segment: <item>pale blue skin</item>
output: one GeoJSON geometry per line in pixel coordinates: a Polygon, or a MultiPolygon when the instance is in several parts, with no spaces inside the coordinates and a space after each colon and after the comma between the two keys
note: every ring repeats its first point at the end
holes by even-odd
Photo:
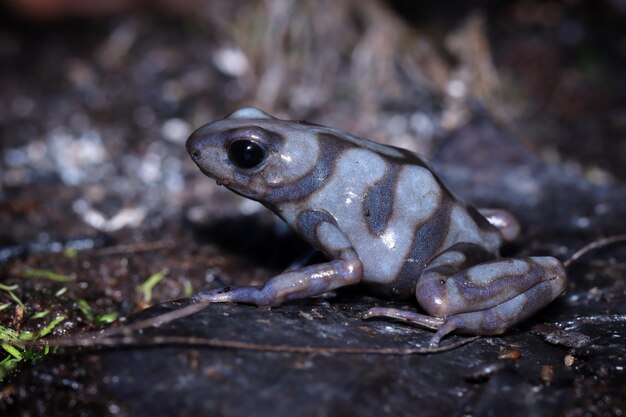
{"type": "Polygon", "coordinates": [[[371,308],[364,317],[385,316],[436,330],[430,345],[437,346],[443,336],[453,331],[471,334],[499,334],[544,307],[565,290],[566,276],[563,265],[553,257],[497,258],[502,241],[516,238],[519,226],[514,217],[504,210],[475,210],[450,192],[422,158],[405,150],[383,145],[323,126],[277,119],[257,109],[243,108],[225,118],[201,127],[187,140],[187,149],[201,171],[238,194],[258,201],[272,210],[314,247],[326,255],[328,262],[288,271],[272,278],[261,288],[245,287],[220,289],[197,294],[194,299],[200,302],[238,302],[272,307],[289,300],[320,295],[331,290],[360,282],[379,294],[399,298],[414,296],[428,315],[388,308],[371,308]],[[236,142],[262,150],[252,166],[242,167],[236,142]]]}

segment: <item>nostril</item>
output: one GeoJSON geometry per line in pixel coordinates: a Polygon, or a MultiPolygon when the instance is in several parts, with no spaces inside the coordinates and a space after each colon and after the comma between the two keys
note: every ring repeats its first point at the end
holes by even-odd
{"type": "Polygon", "coordinates": [[[198,150],[193,150],[191,153],[192,158],[196,159],[200,158],[201,154],[202,153],[198,150]]]}

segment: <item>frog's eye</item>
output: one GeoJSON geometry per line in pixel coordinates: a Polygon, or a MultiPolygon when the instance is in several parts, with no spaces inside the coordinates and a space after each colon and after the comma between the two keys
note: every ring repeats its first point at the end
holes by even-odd
{"type": "Polygon", "coordinates": [[[227,150],[228,158],[233,164],[239,168],[246,169],[254,168],[264,161],[266,154],[266,149],[258,143],[247,139],[236,139],[229,145],[227,150]]]}

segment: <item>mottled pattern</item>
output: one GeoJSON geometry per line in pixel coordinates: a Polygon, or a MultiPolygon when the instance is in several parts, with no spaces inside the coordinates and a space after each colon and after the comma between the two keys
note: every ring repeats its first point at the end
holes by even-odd
{"type": "Polygon", "coordinates": [[[543,307],[563,291],[566,277],[563,267],[556,259],[548,257],[498,259],[498,250],[504,239],[511,240],[518,234],[519,226],[513,216],[503,210],[483,210],[488,219],[453,195],[422,158],[406,150],[383,145],[330,128],[308,123],[279,120],[256,109],[239,109],[229,116],[198,129],[187,142],[188,151],[201,170],[238,194],[257,200],[273,210],[306,240],[329,257],[329,262],[288,271],[271,279],[261,288],[240,288],[202,293],[195,299],[211,302],[244,302],[260,305],[276,305],[287,300],[317,295],[329,290],[361,281],[380,294],[404,299],[413,295],[430,316],[391,309],[371,309],[365,317],[384,316],[437,329],[431,343],[437,344],[444,335],[455,330],[478,334],[498,334],[543,307]],[[235,138],[253,141],[265,149],[265,158],[249,169],[240,169],[229,161],[228,146],[235,138]]]}
{"type": "Polygon", "coordinates": [[[402,259],[400,268],[396,275],[396,279],[390,285],[386,283],[377,283],[368,285],[374,290],[389,297],[402,298],[409,298],[414,292],[416,284],[419,281],[414,277],[419,277],[430,259],[437,253],[442,244],[445,235],[439,232],[446,229],[447,225],[447,217],[443,215],[448,208],[442,205],[437,210],[431,218],[409,230],[411,234],[410,249],[402,259]]]}
{"type": "Polygon", "coordinates": [[[309,197],[316,191],[321,188],[333,172],[337,156],[350,147],[350,145],[340,141],[337,141],[335,137],[329,135],[319,134],[315,139],[319,145],[320,152],[314,160],[316,161],[311,170],[301,177],[292,182],[284,181],[277,185],[270,185],[263,199],[265,201],[275,205],[284,202],[288,202],[293,203],[309,197]]]}

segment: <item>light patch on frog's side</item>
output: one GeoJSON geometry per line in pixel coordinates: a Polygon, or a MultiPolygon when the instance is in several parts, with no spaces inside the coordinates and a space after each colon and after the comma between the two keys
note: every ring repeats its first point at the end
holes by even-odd
{"type": "Polygon", "coordinates": [[[335,225],[325,222],[323,222],[318,225],[317,229],[317,233],[318,239],[322,245],[330,251],[339,253],[342,249],[347,249],[351,247],[351,244],[335,225]]]}
{"type": "Polygon", "coordinates": [[[426,222],[433,214],[440,204],[442,196],[442,191],[432,173],[428,169],[418,166],[403,166],[399,175],[397,183],[395,187],[395,202],[391,221],[396,227],[401,228],[399,223],[402,222],[408,226],[415,226],[426,222]]]}
{"type": "Polygon", "coordinates": [[[352,227],[356,224],[359,229],[363,229],[363,222],[360,214],[362,198],[370,184],[379,181],[385,173],[386,162],[380,156],[359,148],[347,150],[336,156],[332,173],[326,180],[324,185],[309,196],[305,204],[310,209],[326,210],[333,214],[343,229],[347,223],[352,227]]]}
{"type": "Polygon", "coordinates": [[[320,156],[320,149],[318,140],[311,140],[310,135],[302,134],[298,132],[290,135],[288,140],[283,140],[283,144],[278,154],[271,154],[270,157],[274,159],[265,174],[265,178],[268,184],[272,185],[288,183],[293,183],[309,174],[318,165],[320,156]]]}
{"type": "Polygon", "coordinates": [[[527,262],[517,259],[509,259],[504,262],[482,264],[476,265],[467,271],[468,278],[473,282],[479,284],[487,284],[503,276],[517,276],[525,274],[529,272],[530,268],[527,262]]]}

